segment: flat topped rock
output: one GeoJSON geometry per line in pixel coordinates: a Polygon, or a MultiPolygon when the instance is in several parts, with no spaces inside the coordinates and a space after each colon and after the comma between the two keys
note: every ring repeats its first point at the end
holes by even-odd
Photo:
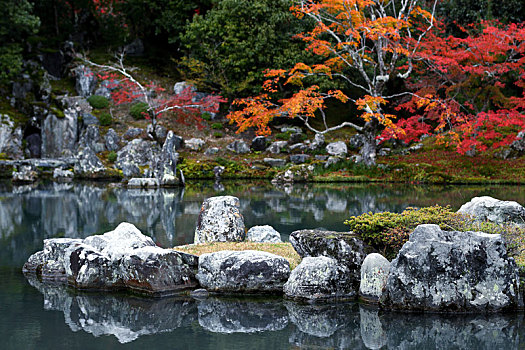
{"type": "Polygon", "coordinates": [[[199,267],[197,277],[201,285],[209,291],[213,291],[227,293],[235,292],[236,293],[282,293],[282,289],[290,274],[290,269],[289,262],[283,257],[270,253],[259,251],[248,250],[246,251],[221,251],[213,253],[204,254],[199,257],[199,267]]]}
{"type": "Polygon", "coordinates": [[[244,218],[240,212],[240,203],[238,197],[228,196],[208,197],[202,204],[198,219],[194,240],[195,243],[201,243],[219,241],[219,242],[238,241],[244,240],[245,234],[244,218]]]}
{"type": "Polygon", "coordinates": [[[519,292],[519,279],[517,267],[513,259],[508,257],[503,238],[499,235],[494,235],[478,232],[443,231],[436,225],[419,225],[410,236],[409,241],[404,244],[397,257],[392,263],[384,292],[379,303],[386,308],[423,311],[455,312],[459,311],[468,312],[480,311],[487,312],[515,310],[523,306],[522,296],[519,292]]]}

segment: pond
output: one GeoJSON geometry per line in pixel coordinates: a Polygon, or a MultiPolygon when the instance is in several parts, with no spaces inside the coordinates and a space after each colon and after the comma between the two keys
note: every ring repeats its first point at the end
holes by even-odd
{"type": "Polygon", "coordinates": [[[302,184],[279,189],[265,182],[236,182],[217,184],[203,182],[189,185],[185,189],[129,190],[104,183],[46,184],[13,187],[10,183],[0,183],[0,320],[0,335],[4,348],[46,348],[61,349],[166,347],[180,349],[286,349],[295,348],[336,349],[386,348],[421,349],[425,348],[516,349],[525,347],[525,327],[522,313],[503,315],[424,315],[380,312],[376,309],[353,303],[313,306],[284,301],[279,298],[252,299],[240,298],[212,298],[200,301],[189,298],[148,299],[118,294],[77,293],[63,286],[42,285],[38,280],[26,280],[19,270],[30,254],[42,248],[42,239],[54,237],[83,237],[111,230],[122,221],[131,222],[162,246],[168,247],[192,242],[195,225],[202,200],[209,196],[230,194],[239,197],[246,226],[269,224],[277,229],[285,240],[295,229],[323,227],[327,229],[345,231],[345,218],[365,212],[390,211],[400,212],[408,206],[450,205],[454,210],[475,196],[490,195],[500,199],[525,202],[525,190],[516,186],[424,186],[393,184],[302,184]]]}

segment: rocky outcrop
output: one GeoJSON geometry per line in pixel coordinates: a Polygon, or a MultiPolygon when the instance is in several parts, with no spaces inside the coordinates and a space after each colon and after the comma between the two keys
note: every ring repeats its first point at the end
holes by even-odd
{"type": "Polygon", "coordinates": [[[41,153],[43,157],[50,158],[70,157],[74,154],[77,144],[78,122],[77,120],[78,116],[77,112],[74,107],[69,107],[64,112],[64,117],[59,117],[54,114],[50,114],[42,121],[42,149],[41,153]]]}
{"type": "Polygon", "coordinates": [[[305,163],[309,160],[310,156],[311,155],[303,154],[294,154],[289,156],[290,162],[296,164],[301,164],[305,163]]]}
{"type": "Polygon", "coordinates": [[[105,151],[105,145],[102,141],[100,136],[99,127],[96,125],[89,125],[84,131],[81,136],[79,142],[79,147],[88,147],[92,149],[95,153],[99,153],[105,151]]]}
{"type": "Polygon", "coordinates": [[[104,136],[104,142],[105,146],[108,151],[118,151],[120,148],[120,138],[114,129],[110,128],[104,136]]]}
{"type": "Polygon", "coordinates": [[[18,159],[23,157],[22,144],[22,129],[19,127],[15,127],[15,124],[8,115],[0,114],[0,153],[3,153],[6,157],[14,159],[18,159]]]}
{"type": "Polygon", "coordinates": [[[519,279],[516,265],[513,259],[508,257],[503,238],[499,235],[491,235],[480,232],[467,232],[443,231],[436,225],[420,225],[414,231],[392,263],[386,286],[380,301],[381,305],[386,308],[407,310],[453,312],[461,311],[471,312],[475,311],[488,312],[514,310],[523,306],[522,296],[519,292],[519,279]]]}
{"type": "Polygon", "coordinates": [[[464,204],[458,211],[458,213],[467,214],[481,221],[489,221],[500,224],[509,223],[525,224],[525,208],[515,201],[503,201],[487,196],[475,197],[471,201],[464,204]]]}
{"type": "Polygon", "coordinates": [[[169,131],[161,151],[159,157],[153,161],[153,172],[158,181],[161,186],[176,186],[182,183],[177,174],[177,164],[179,155],[176,151],[177,147],[177,141],[176,137],[172,131],[169,131]]]}
{"type": "Polygon", "coordinates": [[[275,230],[272,226],[268,225],[264,225],[262,226],[254,226],[249,229],[246,235],[246,239],[247,241],[264,243],[268,242],[269,243],[282,243],[281,236],[279,232],[275,230]]]}
{"type": "Polygon", "coordinates": [[[184,289],[196,287],[197,283],[194,277],[196,267],[189,264],[192,260],[173,250],[157,247],[151,238],[144,236],[134,225],[127,223],[122,223],[114,230],[101,235],[90,236],[83,240],[65,239],[49,239],[44,242],[44,250],[33,254],[24,266],[23,271],[46,279],[63,280],[66,276],[68,284],[78,289],[91,290],[115,290],[126,289],[141,293],[156,295],[163,295],[172,294],[184,289]]]}
{"type": "Polygon", "coordinates": [[[287,141],[276,141],[272,143],[271,143],[269,147],[268,146],[267,151],[273,154],[278,154],[280,153],[287,148],[288,144],[287,141]]]}
{"type": "Polygon", "coordinates": [[[38,177],[38,175],[34,167],[30,165],[23,165],[19,167],[18,171],[14,171],[12,174],[12,181],[16,183],[31,183],[37,181],[38,177]]]}
{"type": "Polygon", "coordinates": [[[267,252],[246,250],[248,251],[221,251],[213,253],[204,254],[199,257],[199,266],[197,278],[202,286],[210,291],[225,293],[282,293],[283,284],[286,282],[290,274],[290,269],[289,262],[284,258],[267,252]]]}
{"type": "Polygon", "coordinates": [[[346,156],[347,152],[347,147],[344,141],[338,141],[337,142],[333,142],[328,144],[326,148],[327,153],[333,156],[346,156]]]}
{"type": "Polygon", "coordinates": [[[321,148],[325,143],[325,138],[323,134],[317,133],[316,133],[313,140],[310,142],[309,147],[310,150],[316,150],[321,148]]]}
{"type": "Polygon", "coordinates": [[[240,203],[238,197],[228,196],[220,196],[216,197],[210,197],[203,202],[198,218],[194,241],[196,243],[202,243],[218,241],[222,242],[231,241],[243,241],[245,237],[245,232],[244,219],[240,211],[240,203]]]}
{"type": "Polygon", "coordinates": [[[97,79],[94,73],[90,68],[83,65],[81,65],[73,70],[76,78],[75,87],[78,95],[83,97],[87,97],[91,96],[96,86],[97,79]]]}
{"type": "Polygon", "coordinates": [[[357,295],[356,282],[353,277],[350,270],[336,260],[325,256],[303,258],[301,262],[292,272],[283,289],[286,297],[293,299],[306,300],[310,302],[354,299],[357,295]]]}
{"type": "Polygon", "coordinates": [[[282,167],[286,165],[286,161],[285,159],[273,158],[264,158],[263,160],[265,164],[267,164],[272,167],[282,167]]]}
{"type": "Polygon", "coordinates": [[[69,170],[65,170],[60,168],[55,168],[53,172],[53,178],[55,181],[68,182],[73,180],[74,174],[73,172],[69,170]]]}
{"type": "Polygon", "coordinates": [[[104,177],[106,172],[106,168],[91,148],[87,147],[80,149],[77,155],[77,161],[74,167],[75,174],[80,177],[87,178],[93,178],[104,177]]]}
{"type": "Polygon", "coordinates": [[[134,139],[119,151],[117,153],[117,159],[115,163],[115,166],[122,171],[125,177],[135,177],[141,175],[140,167],[149,166],[152,160],[158,156],[158,147],[155,142],[141,139],[134,139]]]}
{"type": "Polygon", "coordinates": [[[143,135],[144,131],[143,129],[139,128],[130,128],[123,134],[123,138],[126,140],[132,140],[137,138],[142,135],[143,135]]]}
{"type": "Polygon", "coordinates": [[[236,140],[229,144],[228,144],[226,148],[230,151],[239,154],[249,153],[250,152],[250,148],[245,141],[241,140],[236,140]]]}
{"type": "Polygon", "coordinates": [[[359,291],[360,298],[368,302],[376,303],[380,298],[387,281],[390,267],[390,263],[386,258],[379,254],[375,253],[367,255],[361,267],[361,277],[359,291]]]}
{"type": "Polygon", "coordinates": [[[252,333],[268,331],[278,331],[284,329],[288,324],[288,313],[281,303],[271,302],[254,302],[239,300],[223,300],[214,298],[202,301],[198,303],[198,313],[199,325],[208,331],[216,333],[228,334],[239,333],[252,333]]]}

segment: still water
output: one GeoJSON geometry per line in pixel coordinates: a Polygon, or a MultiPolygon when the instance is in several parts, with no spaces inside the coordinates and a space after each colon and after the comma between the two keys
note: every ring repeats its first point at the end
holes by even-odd
{"type": "Polygon", "coordinates": [[[226,182],[219,186],[209,183],[192,184],[184,189],[169,189],[151,191],[116,188],[106,184],[45,184],[13,187],[8,182],[0,184],[0,349],[94,349],[164,347],[172,349],[365,349],[525,349],[525,326],[522,313],[503,315],[426,315],[379,312],[356,303],[316,306],[292,303],[280,299],[212,298],[202,301],[186,298],[146,299],[117,294],[78,293],[63,286],[45,285],[36,280],[26,280],[19,270],[29,255],[42,248],[42,239],[54,237],[82,237],[111,230],[122,221],[131,222],[162,246],[167,247],[191,242],[202,199],[210,196],[227,194],[239,197],[246,226],[269,224],[275,227],[285,239],[296,229],[321,227],[336,230],[345,230],[344,220],[350,216],[372,211],[401,211],[409,206],[448,205],[455,209],[475,196],[484,195],[525,203],[525,193],[520,186],[414,186],[395,184],[311,184],[277,188],[265,182],[226,182]]]}

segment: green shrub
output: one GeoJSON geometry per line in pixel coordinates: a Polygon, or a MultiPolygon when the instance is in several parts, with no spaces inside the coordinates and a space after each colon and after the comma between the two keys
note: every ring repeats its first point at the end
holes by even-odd
{"type": "Polygon", "coordinates": [[[291,131],[289,131],[285,133],[279,133],[275,134],[275,138],[279,140],[283,140],[288,141],[290,139],[291,131]]]}
{"type": "Polygon", "coordinates": [[[148,107],[147,103],[143,102],[139,102],[130,107],[130,113],[133,118],[137,120],[141,119],[145,119],[145,117],[147,113],[148,107]]]}
{"type": "Polygon", "coordinates": [[[99,121],[101,126],[107,126],[111,125],[113,121],[110,113],[104,112],[99,115],[98,118],[99,121]]]}
{"type": "Polygon", "coordinates": [[[110,151],[112,152],[109,152],[107,156],[107,160],[112,163],[114,163],[117,159],[117,153],[114,151],[110,151]]]}
{"type": "Polygon", "coordinates": [[[87,99],[87,100],[91,106],[92,107],[96,109],[101,109],[105,108],[109,106],[109,101],[106,97],[99,95],[93,95],[88,98],[87,99]]]}
{"type": "Polygon", "coordinates": [[[224,128],[222,127],[224,127],[222,123],[213,123],[212,125],[211,123],[211,128],[213,129],[220,130],[224,128]]]}
{"type": "Polygon", "coordinates": [[[525,229],[510,225],[500,225],[489,222],[476,222],[473,218],[451,211],[450,206],[442,207],[437,205],[418,209],[414,208],[408,208],[401,213],[382,212],[378,213],[365,213],[359,216],[354,216],[344,222],[353,232],[361,236],[364,241],[380,251],[389,259],[394,258],[402,246],[408,239],[410,234],[419,224],[434,224],[439,225],[441,229],[449,231],[480,231],[491,234],[502,234],[508,242],[507,246],[511,254],[521,246],[519,238],[525,236],[525,229]]]}
{"type": "Polygon", "coordinates": [[[213,135],[215,138],[220,138],[224,135],[220,132],[214,132],[213,135]]]}
{"type": "Polygon", "coordinates": [[[212,119],[212,115],[208,112],[203,112],[205,113],[202,113],[201,117],[203,120],[210,121],[212,119]]]}

